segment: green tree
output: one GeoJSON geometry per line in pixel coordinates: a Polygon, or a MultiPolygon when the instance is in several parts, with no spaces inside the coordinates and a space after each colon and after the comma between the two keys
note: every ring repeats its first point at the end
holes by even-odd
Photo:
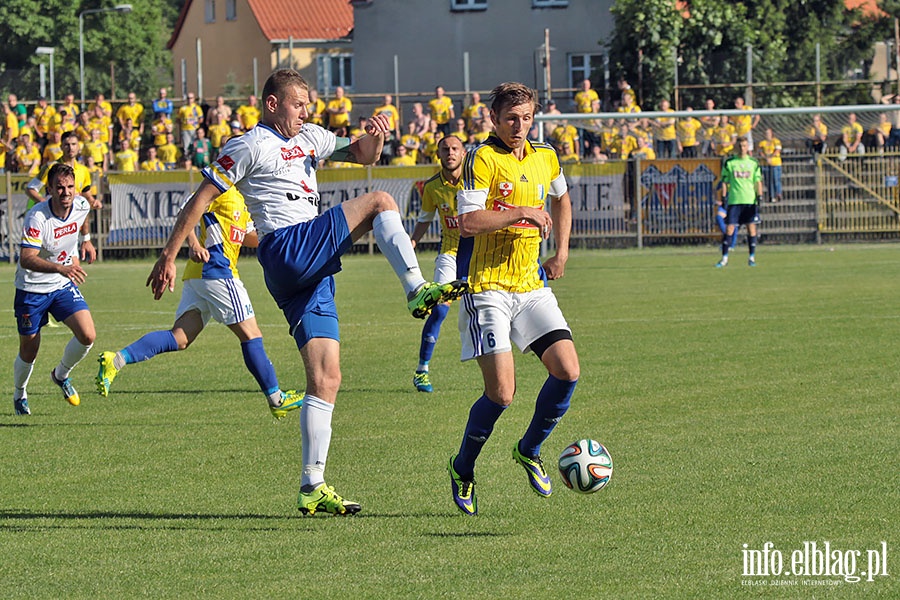
{"type": "MultiPolygon", "coordinates": [[[[674,84],[674,47],[679,51],[679,84],[709,87],[685,90],[681,93],[681,106],[699,106],[708,95],[720,106],[731,106],[734,96],[743,94],[746,78],[748,46],[752,51],[753,82],[783,82],[814,81],[816,73],[816,46],[820,49],[820,71],[822,80],[845,80],[861,69],[866,76],[873,54],[873,41],[891,38],[892,18],[866,15],[859,10],[846,10],[844,0],[683,0],[617,0],[612,10],[616,18],[614,34],[608,45],[611,62],[639,91],[639,95],[649,107],[661,98],[671,98],[674,84]]],[[[769,106],[809,105],[817,101],[813,86],[758,86],[754,87],[755,104],[769,106]]],[[[845,85],[824,88],[822,101],[827,103],[871,101],[870,90],[867,85],[845,85]]],[[[900,16],[900,0],[882,0],[881,7],[891,15],[900,16]]]]}
{"type": "MultiPolygon", "coordinates": [[[[132,12],[125,14],[112,12],[84,15],[85,96],[91,99],[97,92],[112,96],[111,62],[115,67],[115,96],[120,99],[130,90],[142,97],[153,97],[160,84],[170,84],[172,79],[171,58],[165,47],[174,26],[179,4],[160,0],[123,0],[133,6],[132,12]]],[[[0,78],[0,90],[33,99],[38,88],[39,66],[47,58],[34,55],[36,46],[54,47],[54,75],[57,98],[69,93],[80,96],[79,39],[79,16],[84,10],[111,7],[119,3],[111,0],[76,1],[72,0],[4,0],[0,5],[0,39],[4,39],[4,51],[0,57],[0,72],[7,75],[0,78]]]]}

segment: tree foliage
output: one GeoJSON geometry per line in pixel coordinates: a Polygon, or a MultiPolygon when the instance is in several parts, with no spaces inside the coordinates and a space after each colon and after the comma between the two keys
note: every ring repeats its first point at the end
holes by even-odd
{"type": "Polygon", "coordinates": [[[54,47],[54,79],[57,99],[70,92],[80,97],[79,15],[87,9],[110,8],[121,3],[132,4],[133,10],[129,13],[104,12],[84,15],[85,96],[92,99],[99,92],[111,97],[114,76],[116,98],[122,98],[130,90],[143,97],[152,97],[160,85],[170,84],[172,77],[171,58],[165,47],[183,1],[175,3],[164,0],[83,0],[3,0],[0,4],[0,39],[4,40],[4,51],[0,57],[0,89],[31,99],[37,94],[40,63],[47,64],[47,57],[35,55],[35,49],[40,46],[54,47]]]}
{"type": "MultiPolygon", "coordinates": [[[[814,82],[816,75],[816,45],[820,48],[820,75],[822,81],[841,80],[867,74],[873,55],[873,42],[891,38],[892,15],[900,16],[900,0],[883,0],[880,5],[890,16],[867,16],[858,10],[848,11],[843,0],[685,0],[617,0],[612,8],[616,21],[614,33],[608,44],[611,64],[639,91],[645,105],[652,106],[661,98],[672,98],[675,75],[675,51],[677,47],[679,84],[703,86],[682,91],[682,105],[699,106],[708,95],[721,106],[730,106],[735,95],[743,95],[747,76],[747,48],[751,48],[754,95],[758,104],[776,106],[812,104],[816,101],[815,86],[757,85],[778,82],[814,82]]],[[[859,101],[872,91],[864,86],[839,86],[824,89],[823,102],[859,101]]]]}

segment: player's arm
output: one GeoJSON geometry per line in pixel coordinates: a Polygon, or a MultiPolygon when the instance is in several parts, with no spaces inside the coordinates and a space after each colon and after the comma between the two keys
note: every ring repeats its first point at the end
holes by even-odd
{"type": "Polygon", "coordinates": [[[26,195],[36,202],[41,202],[45,201],[45,197],[40,194],[40,190],[45,186],[39,177],[35,177],[26,185],[26,195]]]}
{"type": "Polygon", "coordinates": [[[151,287],[155,299],[161,298],[166,289],[174,291],[176,275],[175,259],[179,250],[189,234],[198,223],[204,212],[206,212],[214,199],[220,195],[219,189],[208,180],[204,180],[194,195],[185,205],[180,212],[172,231],[160,256],[153,268],[146,284],[151,287]]]}
{"type": "Polygon", "coordinates": [[[500,211],[486,210],[487,189],[483,190],[463,190],[458,193],[459,213],[458,223],[461,237],[470,237],[503,229],[523,220],[538,227],[542,233],[542,237],[547,238],[552,227],[552,219],[549,213],[540,208],[532,207],[517,207],[512,209],[500,211]]]}
{"type": "Polygon", "coordinates": [[[35,272],[48,273],[59,273],[71,281],[76,285],[80,285],[86,280],[86,273],[80,265],[75,263],[67,265],[62,265],[40,257],[40,248],[28,247],[21,247],[20,253],[19,263],[21,267],[35,272]]]}
{"type": "Polygon", "coordinates": [[[245,235],[242,244],[243,247],[252,248],[257,248],[259,241],[258,233],[254,230],[255,231],[248,231],[245,235]]]}
{"type": "Polygon", "coordinates": [[[96,249],[91,240],[90,215],[90,211],[87,211],[85,219],[79,231],[80,258],[83,260],[87,260],[88,263],[93,263],[97,255],[96,249]]]}
{"type": "Polygon", "coordinates": [[[572,219],[572,208],[571,201],[564,175],[561,170],[559,174],[551,183],[549,193],[550,207],[556,251],[555,255],[542,263],[549,280],[558,279],[564,275],[565,267],[568,258],[572,219]]]}
{"type": "Polygon", "coordinates": [[[410,237],[413,248],[416,248],[418,242],[427,231],[434,219],[436,210],[429,212],[422,212],[419,216],[415,227],[410,237]]]}
{"type": "MultiPolygon", "coordinates": [[[[358,164],[367,165],[373,164],[379,160],[384,143],[385,134],[391,131],[389,118],[384,113],[370,118],[365,129],[367,135],[363,136],[349,145],[347,149],[348,157],[350,161],[358,164]]],[[[341,158],[336,158],[332,155],[333,160],[341,160],[341,158]]]]}
{"type": "Polygon", "coordinates": [[[189,251],[189,259],[195,262],[202,263],[206,263],[209,259],[209,251],[201,244],[194,228],[193,228],[188,232],[187,240],[189,251]]]}

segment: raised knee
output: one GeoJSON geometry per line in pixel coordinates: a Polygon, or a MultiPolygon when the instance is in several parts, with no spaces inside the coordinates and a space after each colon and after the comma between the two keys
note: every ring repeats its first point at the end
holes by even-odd
{"type": "Polygon", "coordinates": [[[389,193],[382,191],[374,191],[374,204],[376,212],[380,212],[392,210],[395,211],[399,211],[398,205],[394,199],[389,193]]]}

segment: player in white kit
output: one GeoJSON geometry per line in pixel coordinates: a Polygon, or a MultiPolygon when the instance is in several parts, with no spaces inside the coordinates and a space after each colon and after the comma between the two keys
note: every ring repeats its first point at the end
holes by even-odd
{"type": "Polygon", "coordinates": [[[89,230],[87,218],[91,210],[87,199],[76,192],[74,171],[71,166],[57,162],[50,169],[48,175],[49,201],[34,206],[25,216],[20,255],[15,278],[16,289],[14,307],[19,337],[19,352],[14,362],[14,412],[20,415],[31,415],[27,399],[27,387],[41,343],[40,329],[47,324],[49,313],[70,328],[74,335],[65,347],[61,361],[50,373],[51,381],[61,388],[64,398],[73,406],[80,405],[80,398],[69,378],[71,371],[90,351],[96,336],[94,324],[86,302],[77,286],[85,281],[86,273],[80,265],[79,248],[81,258],[91,262],[96,258],[96,252],[89,238],[83,237],[89,230]]]}
{"type": "Polygon", "coordinates": [[[366,135],[353,142],[306,122],[309,85],[296,71],[285,69],[274,72],[265,83],[262,96],[263,117],[258,125],[242,136],[228,141],[215,163],[202,171],[206,179],[182,210],[167,243],[148,280],[156,298],[175,287],[175,257],[187,235],[216,196],[235,185],[243,195],[259,235],[258,259],[263,267],[267,287],[285,315],[304,362],[307,384],[300,415],[303,466],[297,508],[306,515],[321,511],[336,514],[358,513],[360,504],[340,497],[323,479],[331,435],[332,414],[341,379],[338,326],[333,275],[341,269],[340,256],[370,230],[407,292],[408,308],[416,318],[425,318],[437,304],[457,299],[467,288],[463,282],[436,284],[425,282],[393,197],[379,190],[344,202],[320,214],[316,171],[319,161],[329,158],[371,165],[378,160],[391,121],[384,115],[372,116],[366,128],[366,135]]]}

